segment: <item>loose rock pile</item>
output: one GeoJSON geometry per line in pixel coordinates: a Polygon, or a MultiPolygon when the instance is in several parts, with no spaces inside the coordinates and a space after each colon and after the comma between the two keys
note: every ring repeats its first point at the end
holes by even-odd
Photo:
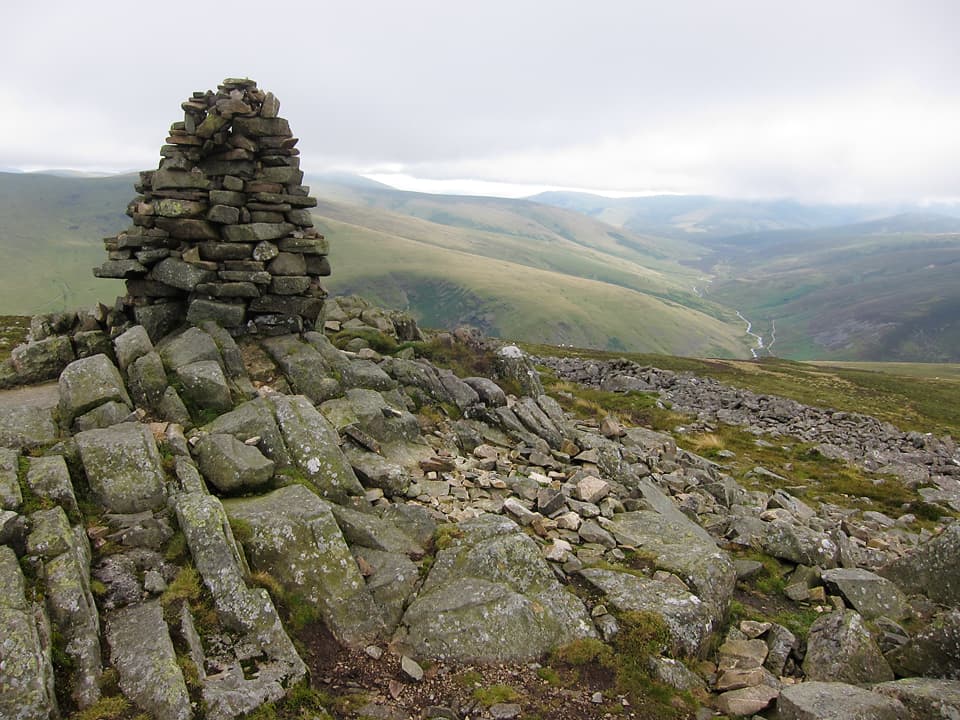
{"type": "Polygon", "coordinates": [[[656,392],[676,410],[695,415],[699,424],[709,426],[718,423],[745,426],[757,434],[790,436],[817,445],[820,452],[827,457],[855,463],[870,471],[893,474],[914,485],[932,483],[932,487],[920,489],[921,494],[930,501],[942,502],[960,511],[960,451],[954,438],[905,431],[866,415],[808,406],[787,398],[760,394],[723,384],[713,379],[640,365],[627,360],[605,361],[543,357],[536,360],[551,368],[562,378],[612,391],[656,392]]]}
{"type": "Polygon", "coordinates": [[[125,279],[128,294],[118,302],[107,324],[119,334],[133,323],[142,325],[155,341],[185,320],[194,324],[210,319],[234,334],[251,333],[270,335],[312,329],[321,311],[326,293],[316,278],[330,274],[327,241],[314,229],[309,209],[317,204],[302,181],[297,144],[286,119],[279,117],[279,100],[248,79],[226,79],[215,92],[196,92],[182,104],[185,120],[172,124],[158,170],[142,172],[136,189],[139,194],[126,208],[134,225],[104,242],[109,259],[93,272],[99,277],[125,279]]]}

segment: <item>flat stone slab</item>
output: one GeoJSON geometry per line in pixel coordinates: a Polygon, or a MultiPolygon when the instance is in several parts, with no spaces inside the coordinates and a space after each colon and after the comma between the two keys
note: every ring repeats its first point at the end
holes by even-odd
{"type": "Polygon", "coordinates": [[[909,616],[910,610],[906,596],[894,583],[870,571],[857,568],[837,568],[823,571],[821,576],[823,581],[837,587],[845,599],[866,619],[872,619],[883,616],[896,620],[909,616]]]}
{"type": "Polygon", "coordinates": [[[121,689],[126,697],[152,716],[174,720],[188,720],[191,716],[190,700],[159,601],[129,606],[111,613],[106,619],[106,634],[110,649],[112,663],[119,673],[121,689]]]}
{"type": "Polygon", "coordinates": [[[943,679],[917,677],[877,684],[872,688],[874,692],[899,700],[915,717],[933,720],[955,720],[960,717],[960,681],[943,679]]]}
{"type": "Polygon", "coordinates": [[[903,720],[909,716],[903,705],[897,700],[845,683],[812,681],[784,687],[777,702],[778,720],[903,720]]]}
{"type": "Polygon", "coordinates": [[[14,407],[0,407],[0,446],[21,449],[35,449],[54,444],[58,438],[58,429],[53,417],[51,408],[34,405],[23,405],[14,407]]]}

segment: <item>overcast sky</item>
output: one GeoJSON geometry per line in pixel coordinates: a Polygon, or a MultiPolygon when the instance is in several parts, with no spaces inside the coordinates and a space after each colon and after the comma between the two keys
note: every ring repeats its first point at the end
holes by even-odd
{"type": "Polygon", "coordinates": [[[2,2],[0,57],[0,167],[118,170],[155,168],[168,125],[183,118],[178,104],[194,90],[212,89],[226,76],[249,76],[276,95],[300,142],[306,172],[336,169],[363,173],[411,188],[524,194],[548,186],[626,193],[697,193],[844,202],[960,198],[960,3],[955,0],[669,0],[554,0],[271,2],[132,3],[118,0],[2,2]]]}

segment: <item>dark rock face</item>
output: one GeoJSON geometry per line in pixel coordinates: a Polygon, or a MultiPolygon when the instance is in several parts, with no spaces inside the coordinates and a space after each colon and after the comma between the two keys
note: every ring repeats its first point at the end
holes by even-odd
{"type": "Polygon", "coordinates": [[[128,293],[115,304],[109,326],[122,330],[133,321],[143,326],[154,341],[185,320],[195,325],[211,320],[235,334],[255,333],[268,335],[313,328],[323,306],[324,290],[316,278],[329,273],[328,244],[314,228],[308,209],[316,205],[299,169],[299,151],[287,121],[276,116],[280,102],[250,79],[226,79],[216,91],[196,92],[181,105],[185,120],[173,123],[157,170],[142,172],[135,188],[139,193],[126,208],[134,223],[129,229],[104,241],[108,259],[93,272],[98,277],[125,279],[128,293]]]}

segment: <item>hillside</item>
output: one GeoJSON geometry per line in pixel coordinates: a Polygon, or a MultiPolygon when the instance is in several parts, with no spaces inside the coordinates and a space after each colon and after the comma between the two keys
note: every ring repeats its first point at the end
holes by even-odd
{"type": "MultiPolygon", "coordinates": [[[[469,321],[488,332],[531,340],[643,351],[740,356],[746,352],[740,325],[730,310],[697,296],[692,289],[701,272],[677,263],[675,252],[691,260],[699,258],[681,243],[623,231],[575,213],[519,200],[449,197],[399,192],[362,179],[325,176],[313,185],[322,201],[314,213],[318,225],[331,241],[334,272],[328,284],[333,293],[360,292],[394,307],[408,308],[427,325],[443,326],[469,321]]],[[[90,269],[103,260],[100,238],[125,226],[121,211],[132,196],[132,178],[70,178],[0,173],[0,238],[24,257],[24,264],[0,269],[0,306],[9,314],[40,312],[111,301],[120,288],[94,279],[90,269]]]]}
{"type": "Polygon", "coordinates": [[[809,231],[781,231],[734,236],[718,242],[707,265],[716,278],[707,296],[738,309],[769,334],[771,320],[776,322],[776,354],[801,359],[843,359],[954,362],[960,359],[960,288],[955,280],[960,266],[960,220],[944,216],[907,214],[867,223],[809,231]]]}
{"type": "Polygon", "coordinates": [[[0,307],[5,314],[25,314],[88,306],[98,301],[110,302],[122,289],[122,284],[106,282],[93,277],[91,268],[102,261],[103,253],[101,239],[122,229],[130,221],[122,214],[132,195],[133,175],[100,178],[66,177],[29,173],[0,173],[0,243],[10,255],[9,260],[0,265],[0,307]]]}

